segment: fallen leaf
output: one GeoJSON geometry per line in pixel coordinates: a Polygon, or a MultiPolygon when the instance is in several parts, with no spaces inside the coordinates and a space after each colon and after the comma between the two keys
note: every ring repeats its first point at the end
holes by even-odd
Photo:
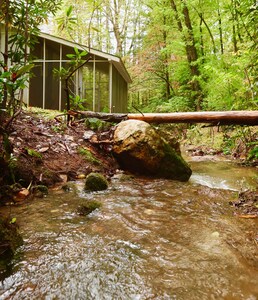
{"type": "Polygon", "coordinates": [[[20,201],[24,200],[30,193],[28,189],[23,188],[22,190],[21,190],[16,194],[15,201],[19,202],[20,201]]]}
{"type": "Polygon", "coordinates": [[[15,224],[16,223],[16,219],[17,218],[13,217],[10,222],[10,224],[15,224]]]}
{"type": "Polygon", "coordinates": [[[84,179],[86,177],[85,174],[79,174],[79,176],[78,174],[76,178],[79,179],[84,179]]]}
{"type": "Polygon", "coordinates": [[[62,179],[63,183],[66,183],[68,179],[67,175],[65,174],[61,174],[58,176],[62,179]]]}
{"type": "Polygon", "coordinates": [[[43,147],[44,148],[40,148],[38,151],[38,152],[43,153],[49,150],[49,147],[43,147]]]}

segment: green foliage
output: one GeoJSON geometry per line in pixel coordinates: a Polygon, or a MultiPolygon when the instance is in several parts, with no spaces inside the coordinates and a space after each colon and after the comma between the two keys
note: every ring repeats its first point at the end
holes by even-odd
{"type": "Polygon", "coordinates": [[[52,125],[51,128],[54,132],[64,134],[65,130],[67,129],[67,125],[65,123],[61,123],[57,125],[52,125]]]}
{"type": "Polygon", "coordinates": [[[8,265],[10,265],[11,260],[14,256],[16,249],[23,244],[23,240],[20,233],[19,232],[18,227],[16,223],[16,218],[13,217],[12,219],[9,217],[4,219],[1,215],[0,217],[0,250],[1,248],[0,257],[0,280],[4,279],[3,278],[2,276],[4,271],[6,271],[8,267],[8,265]]]}
{"type": "Polygon", "coordinates": [[[75,95],[74,97],[70,96],[71,104],[71,108],[77,110],[85,110],[86,99],[82,99],[79,95],[75,95]]]}
{"type": "Polygon", "coordinates": [[[227,155],[230,155],[236,158],[239,158],[245,161],[253,161],[257,160],[258,146],[257,137],[258,139],[258,133],[251,127],[247,127],[234,126],[230,127],[225,127],[223,132],[224,134],[224,141],[222,145],[223,153],[227,155]]]}
{"type": "Polygon", "coordinates": [[[247,159],[250,161],[254,160],[258,160],[258,142],[256,142],[256,145],[249,151],[247,159]]]}
{"type": "Polygon", "coordinates": [[[73,14],[73,6],[71,5],[64,11],[63,15],[62,15],[56,19],[59,31],[63,31],[65,29],[70,32],[72,31],[74,26],[76,23],[77,19],[73,14]]]}
{"type": "Polygon", "coordinates": [[[12,146],[8,136],[8,134],[4,133],[3,136],[3,150],[0,154],[0,161],[2,160],[3,165],[8,169],[8,175],[13,182],[15,182],[15,178],[14,173],[17,163],[17,158],[13,155],[12,150],[12,146]]]}
{"type": "Polygon", "coordinates": [[[27,153],[31,156],[34,157],[42,159],[42,154],[33,149],[26,148],[27,153]]]}
{"type": "Polygon", "coordinates": [[[109,130],[112,125],[112,123],[104,121],[100,119],[96,118],[86,118],[85,120],[85,124],[86,128],[90,129],[94,131],[105,131],[109,130]]]}
{"type": "MultiPolygon", "coordinates": [[[[10,67],[8,71],[1,72],[1,69],[0,72],[0,103],[3,102],[4,92],[4,90],[6,90],[9,96],[5,108],[9,114],[10,114],[14,113],[19,105],[19,99],[16,98],[18,92],[26,87],[26,82],[27,82],[29,78],[29,74],[30,70],[34,67],[34,64],[21,65],[17,64],[19,65],[14,65],[10,67]]],[[[0,65],[4,65],[4,62],[0,62],[0,65]]]]}
{"type": "MultiPolygon", "coordinates": [[[[69,60],[67,68],[54,69],[53,71],[54,75],[55,75],[64,81],[65,85],[65,89],[67,98],[67,110],[74,109],[84,109],[83,102],[84,104],[85,100],[81,99],[79,95],[75,95],[72,89],[70,87],[75,85],[69,83],[70,80],[71,82],[76,71],[80,69],[88,60],[86,59],[85,61],[85,58],[88,53],[87,51],[82,51],[78,50],[75,46],[74,50],[74,54],[69,54],[65,55],[71,60],[69,60]]],[[[68,117],[67,121],[69,122],[69,114],[68,117]]]]}
{"type": "Polygon", "coordinates": [[[45,20],[46,20],[50,10],[53,15],[60,6],[61,0],[45,0],[39,1],[29,0],[25,1],[21,0],[15,1],[0,1],[0,22],[1,26],[4,26],[5,38],[2,43],[2,49],[0,60],[0,112],[4,110],[11,115],[15,113],[22,105],[22,100],[20,90],[24,89],[29,78],[29,74],[34,65],[31,63],[32,59],[29,53],[29,49],[34,47],[37,40],[37,36],[39,32],[39,25],[45,20]]]}
{"type": "Polygon", "coordinates": [[[175,96],[168,101],[161,105],[156,108],[156,112],[172,112],[193,111],[194,109],[192,102],[189,98],[187,98],[180,96],[175,96]]]}
{"type": "Polygon", "coordinates": [[[243,54],[241,57],[237,56],[229,56],[223,55],[217,59],[213,57],[208,62],[203,65],[203,77],[206,80],[202,82],[206,96],[204,100],[204,109],[209,110],[237,110],[255,108],[255,104],[250,95],[250,87],[248,81],[245,77],[247,61],[243,54]]]}
{"type": "MultiPolygon", "coordinates": [[[[133,85],[131,90],[135,95],[131,96],[132,102],[143,111],[146,109],[141,106],[147,106],[147,111],[157,111],[153,99],[163,99],[158,105],[160,111],[167,111],[174,110],[173,105],[164,96],[164,88],[168,81],[173,96],[186,98],[190,100],[190,110],[199,102],[202,110],[227,110],[258,109],[258,83],[257,28],[258,16],[257,3],[251,0],[243,1],[228,0],[222,1],[203,0],[183,1],[176,0],[159,2],[148,0],[150,12],[147,16],[149,23],[143,40],[143,44],[136,57],[137,67],[132,68],[133,76],[139,78],[138,82],[133,85]],[[188,61],[192,59],[187,52],[187,47],[191,49],[193,45],[197,48],[198,60],[188,61]],[[188,9],[192,30],[185,27],[183,7],[188,9]],[[198,98],[194,88],[194,84],[200,84],[202,92],[198,98]],[[199,73],[193,74],[193,66],[198,67],[199,73]],[[194,43],[190,43],[189,35],[194,36],[194,43]],[[182,31],[176,29],[180,21],[182,26],[182,31]],[[176,6],[178,14],[171,7],[172,3],[176,6]]],[[[180,105],[178,109],[187,109],[179,99],[180,105]]]]}

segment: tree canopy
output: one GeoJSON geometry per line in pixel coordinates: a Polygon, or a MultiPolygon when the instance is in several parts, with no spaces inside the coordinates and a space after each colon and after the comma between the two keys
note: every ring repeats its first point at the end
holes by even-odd
{"type": "Polygon", "coordinates": [[[142,2],[135,0],[77,0],[69,1],[65,0],[63,4],[63,8],[58,19],[61,34],[75,36],[78,42],[86,43],[101,50],[118,54],[123,58],[134,80],[130,90],[130,99],[132,105],[148,110],[170,111],[185,110],[206,110],[257,109],[257,93],[258,89],[257,76],[257,1],[251,0],[240,1],[236,0],[217,1],[205,0],[146,0],[142,2]]]}

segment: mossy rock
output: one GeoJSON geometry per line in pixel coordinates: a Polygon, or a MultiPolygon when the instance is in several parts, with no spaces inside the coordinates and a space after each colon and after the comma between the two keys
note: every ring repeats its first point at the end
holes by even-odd
{"type": "Polygon", "coordinates": [[[188,181],[192,172],[190,167],[177,150],[169,145],[151,125],[143,121],[137,120],[128,120],[120,123],[117,126],[114,133],[113,144],[113,153],[122,169],[127,170],[133,173],[154,177],[172,179],[182,181],[188,181]]]}
{"type": "Polygon", "coordinates": [[[1,275],[5,272],[7,267],[14,255],[16,249],[23,244],[23,241],[21,236],[19,232],[18,233],[18,228],[16,224],[16,219],[4,218],[0,216],[0,248],[1,252],[0,259],[0,281],[2,276],[1,275]]]}
{"type": "Polygon", "coordinates": [[[99,191],[104,190],[108,188],[108,184],[107,180],[102,174],[98,173],[95,173],[93,172],[88,175],[87,175],[85,183],[85,190],[88,191],[99,191]]]}
{"type": "Polygon", "coordinates": [[[95,210],[101,207],[101,203],[96,201],[88,201],[80,205],[77,209],[77,213],[82,216],[86,216],[95,210]]]}
{"type": "Polygon", "coordinates": [[[75,190],[75,186],[74,182],[69,182],[65,183],[62,187],[62,190],[66,192],[70,192],[74,190],[75,190]]]}
{"type": "Polygon", "coordinates": [[[48,187],[44,185],[37,185],[35,186],[34,186],[32,190],[34,194],[34,196],[41,198],[45,195],[49,194],[48,193],[48,187]]]}

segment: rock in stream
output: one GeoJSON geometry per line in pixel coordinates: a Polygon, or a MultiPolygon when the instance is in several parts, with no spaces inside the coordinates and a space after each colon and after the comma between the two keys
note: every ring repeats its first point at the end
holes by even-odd
{"type": "Polygon", "coordinates": [[[144,121],[134,120],[128,120],[118,124],[114,133],[114,141],[113,152],[120,165],[123,169],[131,171],[131,172],[154,177],[172,179],[182,181],[188,181],[192,173],[191,169],[179,153],[168,144],[157,132],[153,127],[144,121]]]}

